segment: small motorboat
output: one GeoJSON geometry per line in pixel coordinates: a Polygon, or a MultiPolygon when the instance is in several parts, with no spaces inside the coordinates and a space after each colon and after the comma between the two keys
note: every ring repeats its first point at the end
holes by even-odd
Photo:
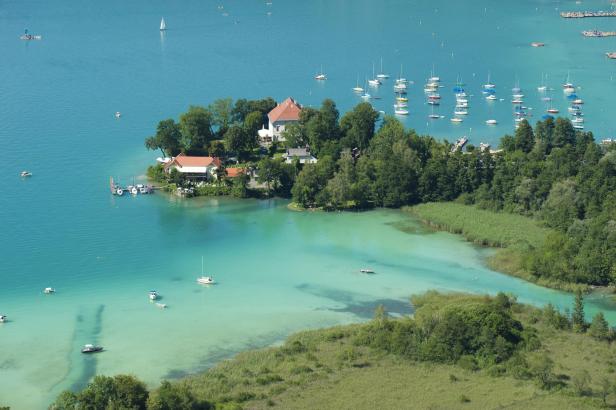
{"type": "Polygon", "coordinates": [[[153,290],[151,290],[148,294],[150,300],[154,300],[158,299],[159,295],[158,295],[157,291],[153,290]]]}
{"type": "Polygon", "coordinates": [[[434,106],[439,106],[440,104],[441,103],[437,100],[430,100],[426,102],[428,103],[426,104],[434,106]]]}
{"type": "Polygon", "coordinates": [[[46,287],[43,291],[43,293],[48,294],[52,294],[56,292],[56,290],[54,288],[50,287],[46,287]]]}
{"type": "Polygon", "coordinates": [[[381,85],[382,84],[380,80],[377,78],[369,80],[368,79],[368,84],[373,87],[377,87],[381,85]]]}
{"type": "Polygon", "coordinates": [[[7,316],[5,315],[0,314],[0,323],[3,323],[7,321],[7,316]]]}
{"type": "Polygon", "coordinates": [[[454,123],[462,123],[463,121],[463,119],[461,118],[453,117],[455,118],[451,118],[450,121],[454,123]]]}
{"type": "Polygon", "coordinates": [[[212,277],[206,276],[202,276],[198,278],[197,279],[197,283],[202,284],[208,285],[210,284],[214,284],[214,281],[212,277]]]}
{"type": "Polygon", "coordinates": [[[532,47],[536,47],[536,48],[540,47],[544,47],[545,45],[545,43],[541,42],[532,42],[531,45],[532,47]]]}
{"type": "Polygon", "coordinates": [[[100,352],[103,351],[103,347],[102,346],[98,346],[91,344],[87,344],[81,349],[81,353],[87,354],[92,353],[100,352]]]}
{"type": "Polygon", "coordinates": [[[118,187],[115,191],[116,195],[121,196],[123,195],[124,191],[122,188],[118,187]]]}
{"type": "Polygon", "coordinates": [[[551,114],[555,114],[559,113],[559,110],[555,108],[550,108],[546,111],[551,114]]]}
{"type": "Polygon", "coordinates": [[[371,274],[375,273],[375,271],[371,269],[367,268],[362,268],[361,270],[360,268],[360,273],[364,273],[371,274]]]}
{"type": "Polygon", "coordinates": [[[167,308],[167,305],[164,303],[157,302],[156,305],[158,308],[165,309],[167,308]]]}
{"type": "Polygon", "coordinates": [[[28,177],[32,176],[32,173],[28,171],[25,171],[25,170],[20,173],[21,178],[22,177],[28,177]]]}
{"type": "Polygon", "coordinates": [[[117,111],[119,112],[117,112],[114,114],[116,118],[120,118],[122,114],[120,113],[122,112],[117,111]]]}
{"type": "Polygon", "coordinates": [[[497,97],[493,94],[486,96],[486,100],[493,101],[497,100],[497,97]]]}
{"type": "Polygon", "coordinates": [[[319,74],[314,77],[316,81],[317,80],[322,81],[327,79],[327,76],[324,74],[319,74]]]}
{"type": "Polygon", "coordinates": [[[353,92],[357,93],[361,93],[365,90],[361,87],[357,86],[357,87],[352,88],[353,92]]]}
{"type": "Polygon", "coordinates": [[[440,115],[436,114],[429,114],[428,118],[429,117],[431,119],[440,119],[441,117],[440,115]]]}
{"type": "Polygon", "coordinates": [[[35,40],[41,40],[43,36],[39,35],[33,35],[28,33],[28,29],[25,29],[24,34],[19,37],[21,38],[19,39],[28,41],[35,40]]]}
{"type": "Polygon", "coordinates": [[[455,110],[454,113],[454,115],[468,115],[468,111],[466,110],[455,110]]]}
{"type": "Polygon", "coordinates": [[[491,119],[489,120],[487,120],[486,123],[488,125],[496,125],[498,124],[497,120],[491,119]]]}
{"type": "Polygon", "coordinates": [[[409,113],[409,111],[405,108],[396,108],[394,112],[397,115],[408,115],[409,113]]]}

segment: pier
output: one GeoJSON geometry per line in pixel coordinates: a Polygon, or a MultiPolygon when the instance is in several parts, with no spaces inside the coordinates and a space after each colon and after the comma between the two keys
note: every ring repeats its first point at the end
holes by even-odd
{"type": "Polygon", "coordinates": [[[616,17],[616,11],[598,11],[594,12],[590,11],[575,11],[573,12],[560,12],[560,16],[564,18],[581,18],[602,17],[616,17]]]}
{"type": "Polygon", "coordinates": [[[616,36],[616,31],[604,31],[592,30],[588,30],[586,31],[582,31],[582,35],[586,37],[607,37],[616,36]]]}

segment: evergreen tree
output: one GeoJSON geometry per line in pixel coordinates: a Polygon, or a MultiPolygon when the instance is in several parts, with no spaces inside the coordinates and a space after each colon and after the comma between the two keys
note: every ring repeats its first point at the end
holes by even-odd
{"type": "Polygon", "coordinates": [[[586,331],[586,325],[584,313],[584,305],[583,296],[582,292],[579,290],[576,292],[574,306],[572,316],[572,322],[573,328],[575,332],[582,333],[586,331]]]}
{"type": "Polygon", "coordinates": [[[515,148],[521,150],[526,153],[530,153],[533,148],[535,141],[535,137],[532,128],[526,119],[520,122],[514,136],[515,148]]]}
{"type": "Polygon", "coordinates": [[[602,312],[598,312],[593,318],[588,330],[589,334],[594,338],[600,340],[608,340],[609,336],[609,326],[602,312]]]}

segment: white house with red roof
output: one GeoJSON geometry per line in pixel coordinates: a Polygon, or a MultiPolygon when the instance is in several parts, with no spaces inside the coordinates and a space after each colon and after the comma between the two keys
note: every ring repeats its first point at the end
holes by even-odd
{"type": "Polygon", "coordinates": [[[289,97],[284,101],[276,106],[273,110],[268,113],[269,125],[266,133],[261,131],[260,129],[259,136],[262,142],[269,142],[284,141],[284,137],[280,136],[288,125],[298,122],[302,107],[293,98],[289,97]]]}
{"type": "Polygon", "coordinates": [[[182,153],[175,157],[174,157],[163,166],[166,173],[170,173],[174,169],[192,179],[216,179],[217,175],[216,171],[220,167],[222,163],[220,159],[216,157],[202,156],[188,156],[182,153]]]}

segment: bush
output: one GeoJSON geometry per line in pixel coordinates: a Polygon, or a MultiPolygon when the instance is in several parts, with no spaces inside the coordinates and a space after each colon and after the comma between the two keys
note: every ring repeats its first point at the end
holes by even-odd
{"type": "Polygon", "coordinates": [[[290,372],[292,375],[297,375],[301,374],[312,373],[313,371],[313,369],[308,366],[302,365],[301,365],[291,369],[290,372]]]}

